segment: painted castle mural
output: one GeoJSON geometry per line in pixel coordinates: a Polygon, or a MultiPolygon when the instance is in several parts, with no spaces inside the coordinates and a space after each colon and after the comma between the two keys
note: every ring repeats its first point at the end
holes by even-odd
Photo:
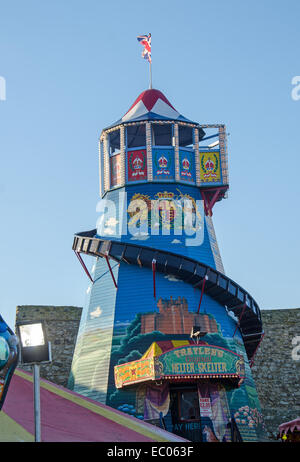
{"type": "Polygon", "coordinates": [[[228,186],[226,134],[224,125],[199,125],[178,113],[159,90],[146,90],[137,99],[125,116],[103,131],[100,137],[100,215],[96,229],[75,235],[73,247],[91,281],[87,291],[87,302],[83,311],[68,387],[82,394],[193,441],[259,441],[264,439],[264,423],[250,369],[263,333],[259,308],[250,294],[225,275],[212,220],[213,206],[226,197],[228,186]],[[205,130],[219,141],[218,149],[207,146],[205,130]],[[87,268],[82,258],[84,254],[94,257],[92,271],[87,268]]]}
{"type": "Polygon", "coordinates": [[[159,331],[165,334],[185,334],[189,335],[192,331],[194,326],[200,327],[201,332],[217,332],[217,325],[214,319],[206,314],[197,314],[188,311],[188,307],[187,300],[183,297],[179,297],[173,301],[172,295],[169,300],[159,299],[157,305],[159,312],[148,313],[141,316],[141,333],[143,334],[155,331],[159,331]]]}

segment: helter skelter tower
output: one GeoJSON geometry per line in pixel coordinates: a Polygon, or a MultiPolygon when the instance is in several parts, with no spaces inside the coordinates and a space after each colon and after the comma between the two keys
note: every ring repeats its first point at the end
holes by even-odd
{"type": "Polygon", "coordinates": [[[193,441],[230,441],[240,438],[245,441],[259,440],[264,433],[260,407],[251,371],[254,356],[263,336],[261,317],[258,305],[249,293],[225,275],[212,222],[213,206],[225,197],[228,189],[226,130],[224,124],[202,125],[183,117],[159,90],[150,89],[141,93],[125,115],[115,123],[102,131],[99,142],[100,185],[99,218],[96,229],[75,234],[73,248],[91,281],[88,291],[88,301],[83,311],[68,386],[82,394],[146,421],[154,423],[193,441]],[[93,268],[90,272],[82,259],[83,254],[95,257],[93,268]]]}

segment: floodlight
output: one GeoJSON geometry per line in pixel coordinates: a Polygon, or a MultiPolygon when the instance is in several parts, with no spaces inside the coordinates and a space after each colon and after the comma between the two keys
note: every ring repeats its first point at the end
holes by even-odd
{"type": "Polygon", "coordinates": [[[41,442],[41,423],[40,400],[40,364],[47,362],[47,363],[51,362],[51,345],[48,341],[45,326],[43,321],[36,321],[34,322],[21,322],[17,323],[17,330],[20,340],[20,362],[23,364],[31,364],[33,371],[34,397],[34,410],[35,432],[35,442],[41,442]]]}
{"type": "Polygon", "coordinates": [[[47,362],[51,361],[51,353],[50,344],[47,340],[46,330],[43,321],[36,321],[34,322],[26,322],[17,324],[17,329],[19,334],[20,340],[20,345],[21,363],[26,364],[31,364],[36,363],[47,362]]]}
{"type": "Polygon", "coordinates": [[[33,324],[29,324],[21,325],[19,326],[21,342],[22,347],[25,347],[40,346],[45,344],[45,340],[44,335],[43,328],[41,323],[35,323],[33,324]]]}

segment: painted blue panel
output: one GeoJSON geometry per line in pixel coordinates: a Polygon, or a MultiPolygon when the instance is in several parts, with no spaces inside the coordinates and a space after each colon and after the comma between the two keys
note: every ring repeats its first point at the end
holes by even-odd
{"type": "Polygon", "coordinates": [[[191,183],[195,183],[196,179],[195,178],[195,156],[194,151],[183,149],[181,148],[179,151],[179,169],[180,179],[181,181],[185,181],[191,183]]]}
{"type": "Polygon", "coordinates": [[[152,148],[153,162],[153,180],[159,181],[174,180],[175,178],[175,173],[174,152],[174,148],[152,148]]]}
{"type": "MultiPolygon", "coordinates": [[[[101,209],[104,213],[100,214],[97,227],[97,234],[101,237],[113,239],[137,244],[141,243],[146,246],[158,248],[196,259],[216,269],[215,257],[212,250],[206,221],[204,217],[203,202],[198,188],[181,184],[169,184],[146,184],[129,186],[107,193],[103,201],[101,209]],[[180,217],[183,210],[182,206],[184,199],[192,201],[193,213],[193,224],[198,226],[196,233],[181,221],[182,227],[177,226],[178,222],[175,216],[180,217]],[[129,204],[134,200],[143,200],[148,210],[146,219],[137,220],[138,214],[132,212],[131,216],[127,212],[129,204]],[[151,201],[162,200],[162,206],[170,210],[155,210],[151,201]],[[106,208],[106,204],[112,205],[111,210],[106,208]],[[164,222],[164,231],[161,229],[164,222]],[[197,215],[194,213],[197,208],[197,215]]],[[[136,206],[140,207],[138,201],[136,206]]]]}
{"type": "MultiPolygon", "coordinates": [[[[116,303],[115,322],[115,327],[120,321],[128,326],[133,320],[137,313],[146,312],[158,312],[157,301],[161,298],[166,299],[183,297],[187,300],[188,312],[197,312],[201,293],[201,289],[194,289],[192,285],[186,283],[169,274],[156,273],[156,299],[154,299],[153,292],[153,275],[151,269],[128,265],[121,262],[118,277],[118,287],[116,303]]],[[[223,336],[228,337],[232,337],[236,326],[236,322],[228,314],[225,308],[210,297],[204,293],[201,305],[200,312],[212,314],[220,326],[220,331],[223,336]]],[[[238,331],[236,335],[240,342],[242,337],[238,331]]]]}

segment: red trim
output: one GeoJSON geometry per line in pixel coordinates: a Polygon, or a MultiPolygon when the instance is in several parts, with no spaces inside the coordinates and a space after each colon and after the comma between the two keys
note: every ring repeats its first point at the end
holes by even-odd
{"type": "Polygon", "coordinates": [[[254,358],[261,343],[264,337],[265,333],[263,333],[259,342],[252,356],[250,363],[250,369],[253,366],[254,362],[254,358]]]}
{"type": "Polygon", "coordinates": [[[156,283],[155,278],[156,264],[156,260],[154,259],[152,260],[152,264],[153,280],[153,293],[155,300],[156,298],[156,283]]]}
{"type": "Polygon", "coordinates": [[[109,262],[109,259],[107,255],[105,257],[107,264],[109,268],[110,273],[111,275],[116,289],[118,288],[113,272],[111,266],[109,262]]]}
{"type": "Polygon", "coordinates": [[[240,375],[232,373],[224,373],[217,374],[211,373],[208,373],[204,374],[197,374],[177,375],[178,376],[169,374],[161,377],[161,378],[156,380],[169,380],[176,379],[174,380],[191,379],[212,378],[237,378],[235,379],[244,378],[240,376],[240,375]]]}
{"type": "Polygon", "coordinates": [[[197,313],[199,313],[200,309],[203,296],[206,280],[208,279],[208,277],[206,274],[202,282],[202,284],[201,295],[198,308],[197,313]]]}
{"type": "Polygon", "coordinates": [[[240,323],[243,316],[244,312],[246,308],[246,302],[243,306],[243,309],[241,314],[238,320],[238,322],[235,329],[233,336],[234,337],[237,330],[240,326],[240,323]]]}
{"type": "Polygon", "coordinates": [[[228,186],[221,186],[223,187],[214,188],[202,189],[201,193],[204,201],[204,204],[205,214],[209,216],[212,216],[212,210],[216,202],[223,197],[225,193],[228,188],[228,186]]]}
{"type": "Polygon", "coordinates": [[[157,101],[159,99],[160,99],[170,106],[173,109],[177,112],[176,110],[171,104],[161,91],[154,89],[149,89],[144,91],[139,95],[125,115],[140,101],[142,100],[143,103],[149,112],[150,112],[157,101]]]}
{"type": "Polygon", "coordinates": [[[82,266],[85,272],[93,284],[94,282],[94,281],[91,276],[82,258],[79,253],[80,252],[74,251],[82,266]]]}

